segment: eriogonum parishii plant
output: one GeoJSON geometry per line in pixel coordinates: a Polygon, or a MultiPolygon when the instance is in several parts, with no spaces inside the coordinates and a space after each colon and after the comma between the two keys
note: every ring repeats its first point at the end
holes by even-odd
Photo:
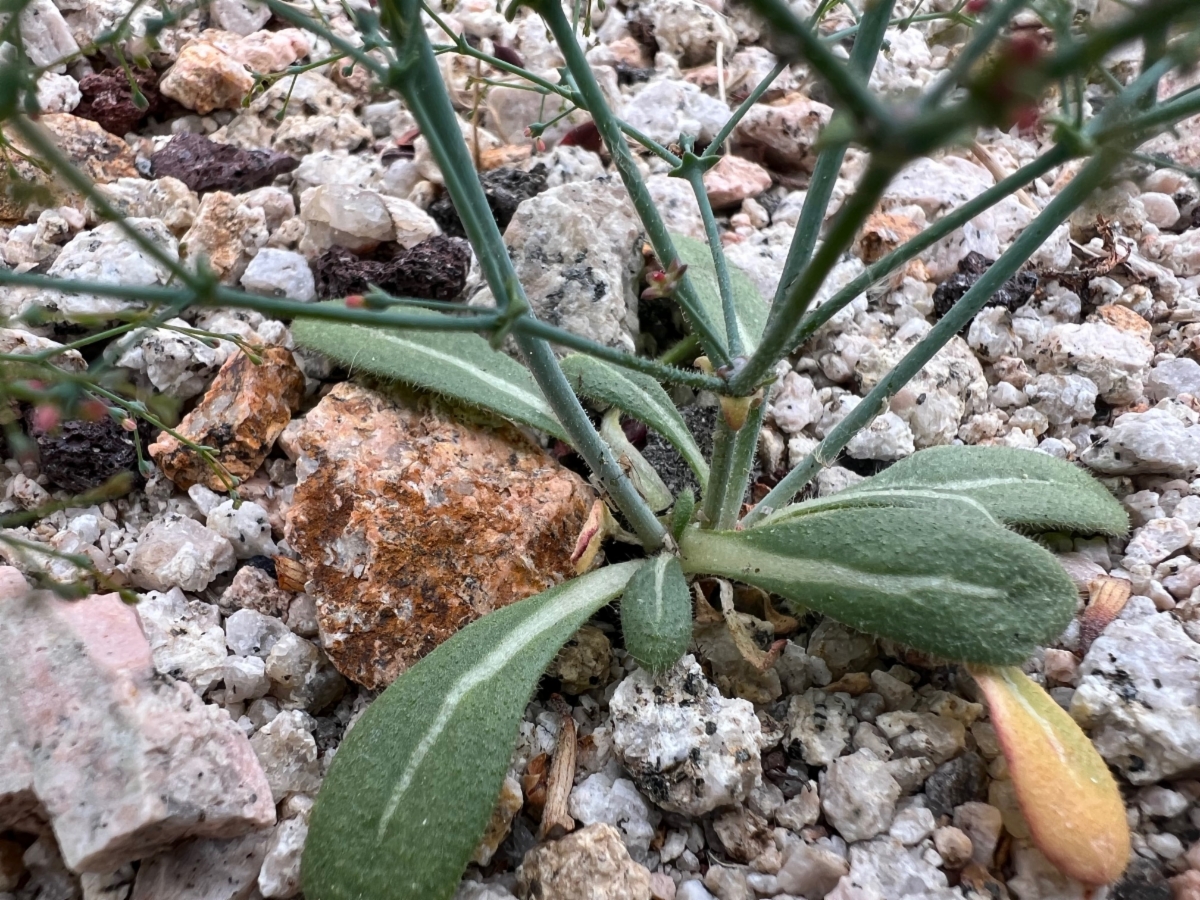
{"type": "MultiPolygon", "coordinates": [[[[1055,866],[1089,886],[1111,883],[1124,869],[1131,843],[1117,786],[1082,730],[1018,667],[1040,646],[1057,639],[1075,612],[1076,588],[1036,535],[1047,530],[1121,536],[1129,525],[1119,504],[1081,469],[1047,455],[1007,448],[947,446],[924,450],[835,495],[793,503],[797,495],[975,315],[1069,216],[1146,140],[1200,110],[1200,91],[1157,97],[1162,76],[1195,62],[1200,8],[1191,0],[1152,0],[1101,25],[1078,22],[1066,3],[964,0],[940,15],[969,35],[946,69],[918,97],[890,98],[867,87],[887,29],[915,21],[897,14],[895,0],[867,2],[850,32],[828,35],[818,26],[831,1],[803,22],[783,0],[751,0],[780,60],[703,149],[687,134],[664,147],[612,113],[579,43],[588,15],[550,0],[513,3],[507,14],[541,16],[565,63],[553,82],[451,33],[435,48],[428,31],[446,23],[418,0],[387,0],[353,11],[360,32],[353,41],[280,0],[267,0],[276,16],[316,33],[344,60],[399,94],[427,141],[495,301],[491,309],[404,298],[377,290],[317,306],[241,294],[169,259],[178,281],[168,288],[126,288],[0,271],[0,284],[31,284],[142,300],[162,322],[185,305],[239,306],[293,318],[296,341],[359,369],[471,404],[566,442],[588,465],[605,499],[579,547],[579,577],[475,621],[409,669],[374,702],[341,744],[313,811],[302,871],[309,900],[449,898],[489,819],[531,691],[563,643],[601,606],[619,600],[626,648],[644,667],[662,672],[686,652],[692,633],[692,579],[705,576],[751,585],[801,608],[967,668],[987,702],[1031,836],[1055,866]],[[439,53],[462,53],[589,118],[631,200],[657,263],[647,294],[676,304],[690,333],[660,360],[625,353],[541,321],[534,315],[484,195],[436,60],[439,53]],[[1003,199],[1069,163],[1077,170],[1003,254],[903,358],[765,497],[746,507],[748,482],[778,362],[800,352],[838,310],[1003,199]],[[805,64],[833,105],[777,292],[767,299],[727,260],[703,181],[739,121],[792,61],[805,64]],[[1039,156],[877,260],[818,304],[816,298],[897,173],[917,159],[971,139],[981,127],[1047,128],[1055,139],[1039,156]],[[693,188],[708,240],[699,242],[670,233],[642,178],[630,140],[693,188]],[[607,409],[644,422],[679,450],[701,489],[673,496],[625,437],[607,409]],[[711,454],[703,452],[664,386],[714,393],[720,406],[711,454]],[[826,216],[849,148],[865,153],[865,170],[832,218],[826,216]],[[594,567],[603,538],[619,532],[641,546],[642,559],[594,567]],[[1141,46],[1141,70],[1123,82],[1105,67],[1113,49],[1141,46]],[[1030,12],[1040,15],[1047,39],[1034,44],[1011,25],[1030,12]],[[1105,93],[1100,112],[1092,117],[1082,87],[1089,83],[1105,93]],[[1046,112],[1053,91],[1061,102],[1054,116],[1046,112]]],[[[119,220],[21,110],[28,81],[0,79],[0,118],[72,186],[94,198],[101,213],[119,220]]],[[[107,387],[99,394],[109,415],[147,413],[107,387]]],[[[38,378],[71,382],[41,366],[38,378]]]]}

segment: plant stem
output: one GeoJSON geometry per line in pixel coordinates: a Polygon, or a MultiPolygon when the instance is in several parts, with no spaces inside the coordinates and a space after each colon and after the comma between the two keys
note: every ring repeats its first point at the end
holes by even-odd
{"type": "Polygon", "coordinates": [[[770,395],[770,386],[764,390],[762,402],[752,409],[747,421],[736,434],[728,455],[729,461],[726,485],[718,512],[715,526],[716,530],[727,530],[734,527],[740,515],[754,461],[770,395]]]}
{"type": "Polygon", "coordinates": [[[921,109],[931,109],[965,79],[973,65],[991,48],[997,36],[1007,23],[1023,8],[1028,4],[1029,0],[1005,0],[990,11],[986,18],[976,29],[948,71],[933,84],[921,98],[921,109]]]}
{"type": "MultiPolygon", "coordinates": [[[[389,71],[388,82],[400,92],[429,143],[470,241],[498,306],[498,319],[509,327],[532,315],[461,134],[428,39],[421,22],[419,0],[381,0],[384,19],[400,52],[400,61],[389,71]]],[[[667,532],[621,469],[580,404],[546,341],[517,331],[515,338],[537,383],[572,442],[649,552],[661,547],[667,532]]]]}
{"type": "Polygon", "coordinates": [[[522,317],[513,327],[514,332],[540,338],[561,346],[570,348],[620,366],[649,375],[659,381],[686,386],[696,390],[723,391],[726,385],[722,379],[693,370],[681,369],[670,363],[643,358],[618,349],[603,346],[565,330],[530,317],[522,317]]]}
{"type": "MultiPolygon", "coordinates": [[[[555,39],[584,101],[582,105],[589,111],[644,227],[650,242],[661,264],[666,268],[679,263],[678,253],[653,200],[637,169],[631,152],[622,135],[619,124],[608,107],[598,83],[557,0],[539,0],[533,6],[544,19],[555,39]]],[[[730,363],[728,349],[715,330],[697,299],[689,278],[686,273],[676,289],[676,297],[688,318],[706,353],[717,367],[730,363]]]]}
{"type": "Polygon", "coordinates": [[[371,57],[362,47],[355,46],[312,17],[306,15],[291,5],[280,0],[262,0],[274,15],[287,22],[322,38],[341,53],[352,58],[382,80],[386,78],[388,71],[388,66],[371,57]]]}
{"type": "Polygon", "coordinates": [[[735,440],[735,434],[729,427],[722,414],[718,411],[713,437],[713,451],[710,463],[710,472],[708,486],[704,494],[701,507],[701,517],[702,527],[715,529],[725,502],[725,493],[729,490],[733,464],[732,451],[735,440]]]}
{"type": "Polygon", "coordinates": [[[835,264],[852,242],[861,224],[875,207],[894,174],[892,165],[872,162],[854,194],[848,197],[831,226],[826,239],[784,297],[772,310],[775,327],[768,326],[764,332],[763,341],[740,372],[729,380],[729,392],[736,396],[750,395],[771,374],[775,364],[791,349],[790,336],[835,264]]]}
{"type": "Polygon", "coordinates": [[[709,145],[702,157],[715,156],[730,136],[737,125],[770,87],[783,71],[787,69],[789,64],[786,60],[780,59],[771,70],[756,86],[725,123],[709,145]]]}
{"type": "Polygon", "coordinates": [[[717,279],[727,344],[731,358],[735,359],[743,355],[744,350],[737,318],[729,270],[712,207],[703,180],[707,163],[688,150],[684,153],[682,165],[673,173],[686,180],[692,188],[702,220],[717,279]]]}
{"type": "MultiPolygon", "coordinates": [[[[765,330],[779,327],[779,318],[783,305],[782,301],[800,272],[810,261],[849,143],[843,141],[831,144],[821,151],[813,172],[781,276],[778,284],[765,330]]],[[[850,60],[851,69],[869,80],[875,61],[878,57],[895,0],[880,0],[866,15],[859,24],[864,30],[856,38],[850,60]]]]}
{"type": "MultiPolygon", "coordinates": [[[[185,295],[188,304],[249,309],[283,319],[307,318],[377,327],[426,331],[470,331],[488,333],[498,327],[498,317],[493,310],[457,306],[456,315],[437,318],[425,316],[414,317],[401,312],[324,305],[254,295],[219,286],[211,298],[185,295]]],[[[522,317],[512,324],[513,332],[528,334],[648,375],[660,381],[684,385],[697,390],[722,391],[726,385],[721,379],[630,354],[602,345],[531,317],[522,317]]],[[[24,286],[76,294],[94,294],[153,304],[178,303],[181,289],[164,286],[129,286],[102,282],[66,280],[30,273],[17,273],[0,268],[0,286],[24,286]]],[[[42,352],[54,355],[136,328],[156,327],[154,322],[139,322],[116,327],[100,335],[93,335],[61,348],[42,352]]],[[[20,362],[40,358],[42,354],[20,356],[20,362]]],[[[111,318],[121,318],[123,314],[114,314],[111,318]]]]}
{"type": "Polygon", "coordinates": [[[1091,160],[952,308],[930,331],[863,399],[800,464],[791,470],[743,520],[742,527],[748,527],[787,503],[825,466],[831,463],[855,434],[886,408],[889,399],[921,370],[953,336],[959,333],[1007,279],[1015,273],[1058,226],[1100,186],[1124,156],[1120,149],[1106,148],[1091,160]]]}
{"type": "Polygon", "coordinates": [[[824,79],[841,104],[866,132],[870,133],[885,132],[890,129],[891,119],[886,109],[867,87],[866,82],[848,68],[817,35],[814,30],[798,19],[784,0],[750,0],[750,4],[775,30],[781,39],[778,44],[783,45],[790,39],[795,45],[791,47],[781,46],[777,52],[783,57],[800,56],[824,79]]]}
{"type": "Polygon", "coordinates": [[[871,286],[1006,197],[1070,159],[1072,155],[1064,145],[1056,145],[1050,151],[943,217],[926,229],[885,256],[868,266],[858,275],[817,308],[805,315],[787,343],[793,348],[799,347],[833,316],[871,286]]]}

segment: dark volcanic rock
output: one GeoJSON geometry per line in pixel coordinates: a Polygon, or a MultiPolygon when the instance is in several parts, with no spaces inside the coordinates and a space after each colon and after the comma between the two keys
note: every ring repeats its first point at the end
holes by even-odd
{"type": "MultiPolygon", "coordinates": [[[[540,163],[527,172],[518,169],[502,167],[481,174],[480,179],[494,218],[501,232],[507,227],[521,202],[543,192],[547,188],[546,167],[540,163]]],[[[454,205],[446,193],[429,205],[428,213],[448,236],[465,237],[465,232],[454,205]]]]}
{"type": "Polygon", "coordinates": [[[294,170],[300,162],[289,155],[263,150],[244,150],[231,145],[216,143],[198,134],[182,134],[175,137],[159,151],[150,156],[152,176],[156,178],[167,176],[177,178],[199,194],[215,191],[225,191],[237,194],[270,184],[277,176],[294,170]]]}
{"type": "Polygon", "coordinates": [[[1111,889],[1111,897],[1115,900],[1170,900],[1172,892],[1159,863],[1135,855],[1122,878],[1111,889]]]}
{"type": "Polygon", "coordinates": [[[384,245],[372,253],[360,255],[341,247],[333,247],[316,259],[314,267],[318,298],[329,299],[364,293],[374,284],[392,295],[435,300],[453,300],[461,294],[465,286],[471,259],[469,245],[461,239],[444,236],[434,236],[405,251],[396,244],[384,245]]]}
{"type": "Polygon", "coordinates": [[[41,472],[56,486],[74,493],[82,493],[100,486],[119,472],[135,470],[136,454],[132,435],[107,415],[97,422],[77,420],[64,422],[55,432],[39,432],[30,424],[30,435],[36,443],[39,451],[41,472]]]}
{"type": "Polygon", "coordinates": [[[143,109],[134,103],[133,91],[126,75],[121,69],[106,69],[86,76],[78,84],[83,99],[73,112],[77,116],[94,121],[111,134],[121,137],[135,130],[144,119],[152,115],[161,117],[173,104],[157,90],[159,74],[153,70],[132,69],[134,79],[147,104],[143,109]]]}
{"type": "Polygon", "coordinates": [[[954,808],[966,802],[986,799],[988,780],[987,767],[982,758],[974,752],[968,752],[939,766],[926,781],[925,788],[929,808],[935,817],[952,814],[954,808]]]}
{"type": "MultiPolygon", "coordinates": [[[[995,261],[973,251],[959,262],[957,272],[937,287],[933,296],[935,317],[939,319],[946,315],[954,304],[972,287],[995,261]]],[[[1022,271],[1010,278],[989,299],[984,306],[1003,306],[1011,311],[1025,304],[1033,296],[1038,286],[1037,276],[1031,271],[1022,271]]]]}

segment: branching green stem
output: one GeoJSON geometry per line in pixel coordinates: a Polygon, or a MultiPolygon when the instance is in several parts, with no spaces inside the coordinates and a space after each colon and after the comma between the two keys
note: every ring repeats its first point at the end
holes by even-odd
{"type": "MultiPolygon", "coordinates": [[[[534,7],[543,17],[555,38],[573,79],[583,98],[583,106],[590,112],[646,231],[649,240],[661,264],[666,268],[678,263],[679,257],[656,205],[637,169],[632,154],[621,133],[620,126],[608,107],[596,78],[579,45],[558,0],[541,0],[534,7]]],[[[676,291],[676,297],[683,308],[706,353],[717,367],[730,363],[728,349],[721,340],[697,299],[686,272],[676,291]]]]}
{"type": "Polygon", "coordinates": [[[725,123],[709,145],[703,156],[708,157],[717,155],[738,124],[766,92],[780,75],[788,68],[789,63],[781,58],[771,70],[756,86],[725,123]]]}
{"type": "Polygon", "coordinates": [[[767,409],[771,390],[769,386],[764,391],[761,403],[753,408],[745,424],[736,433],[728,455],[729,460],[725,486],[717,514],[715,527],[719,530],[726,530],[734,527],[741,512],[756,454],[759,438],[767,409]]]}
{"type": "MultiPolygon", "coordinates": [[[[766,330],[779,327],[783,306],[783,299],[801,271],[810,262],[849,143],[844,140],[826,146],[819,154],[773,301],[766,330]]],[[[858,25],[864,30],[856,39],[850,60],[850,69],[868,80],[881,48],[889,18],[894,7],[894,0],[883,0],[870,9],[858,25]]]]}
{"type": "Polygon", "coordinates": [[[702,220],[717,278],[727,344],[730,357],[736,359],[744,353],[733,295],[731,279],[716,221],[703,179],[705,171],[718,161],[711,157],[704,158],[696,156],[689,149],[684,152],[682,164],[673,174],[686,180],[692,188],[702,220]]]}
{"type": "Polygon", "coordinates": [[[832,462],[854,435],[885,409],[890,398],[918,373],[952,337],[961,331],[1007,279],[1011,277],[1062,222],[1106,179],[1123,157],[1123,153],[1115,149],[1105,149],[1092,159],[1025,230],[999,259],[930,331],[862,400],[803,461],[789,472],[743,520],[743,527],[749,527],[771,512],[782,507],[824,467],[832,462]]]}
{"type": "Polygon", "coordinates": [[[776,328],[769,323],[764,333],[762,342],[742,370],[730,379],[729,392],[739,396],[752,394],[771,374],[775,365],[791,348],[789,323],[798,322],[810,305],[829,273],[853,240],[861,224],[875,207],[894,174],[891,165],[872,163],[856,190],[845,202],[830,227],[828,236],[784,297],[772,310],[776,328]]]}
{"type": "Polygon", "coordinates": [[[1072,153],[1063,145],[1057,145],[1049,151],[937,221],[932,225],[885,256],[870,265],[818,307],[805,315],[787,342],[792,349],[800,346],[834,315],[878,281],[895,271],[941,239],[956,231],[976,216],[1031,182],[1069,160],[1072,153]]]}
{"type": "Polygon", "coordinates": [[[765,19],[778,36],[778,54],[787,59],[801,56],[823,78],[837,98],[864,131],[873,133],[890,129],[891,118],[887,110],[867,87],[866,80],[851,71],[816,34],[814,30],[800,20],[783,0],[750,0],[752,6],[765,19]]]}
{"type": "Polygon", "coordinates": [[[987,17],[976,27],[969,40],[951,66],[921,97],[921,108],[926,110],[934,107],[965,79],[976,62],[991,49],[997,36],[1010,20],[1028,4],[1030,0],[1005,0],[988,13],[987,17]]]}
{"type": "MultiPolygon", "coordinates": [[[[417,121],[442,172],[446,186],[497,303],[498,321],[510,329],[523,318],[531,318],[530,308],[484,194],[446,92],[431,47],[420,20],[420,0],[383,0],[381,6],[386,24],[401,56],[388,75],[388,83],[400,92],[417,121]]],[[[659,549],[667,532],[631,483],[587,417],[546,341],[517,331],[514,337],[537,383],[572,442],[649,552],[659,549]]]]}

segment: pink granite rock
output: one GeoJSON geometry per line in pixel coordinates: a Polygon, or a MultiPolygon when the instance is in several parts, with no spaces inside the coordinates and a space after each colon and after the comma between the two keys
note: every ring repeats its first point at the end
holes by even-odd
{"type": "Polygon", "coordinates": [[[271,835],[270,831],[261,831],[226,840],[193,840],[142,863],[137,875],[132,900],[248,900],[252,897],[271,835]]]}
{"type": "MultiPolygon", "coordinates": [[[[205,705],[187,684],[165,680],[155,673],[150,647],[134,611],[114,593],[71,602],[40,591],[17,596],[11,570],[0,569],[0,646],[22,650],[0,656],[0,745],[24,749],[31,765],[33,792],[52,827],[68,867],[77,872],[107,872],[187,837],[230,838],[273,823],[275,816],[270,787],[247,739],[222,709],[205,705]]],[[[13,800],[13,793],[0,793],[0,810],[13,800]]]]}
{"type": "MultiPolygon", "coordinates": [[[[39,804],[33,790],[33,770],[29,752],[12,728],[6,727],[7,717],[0,721],[0,830],[13,829],[32,818],[39,818],[39,804]]],[[[29,591],[29,587],[21,573],[15,568],[4,566],[0,568],[0,605],[23,598],[29,591]]],[[[0,696],[0,715],[5,712],[4,698],[0,696]]]]}
{"type": "Polygon", "coordinates": [[[765,168],[752,161],[734,155],[725,155],[720,158],[717,164],[704,175],[703,180],[705,189],[712,206],[717,209],[733,206],[748,198],[756,197],[770,188],[772,183],[771,177],[765,168]]]}

